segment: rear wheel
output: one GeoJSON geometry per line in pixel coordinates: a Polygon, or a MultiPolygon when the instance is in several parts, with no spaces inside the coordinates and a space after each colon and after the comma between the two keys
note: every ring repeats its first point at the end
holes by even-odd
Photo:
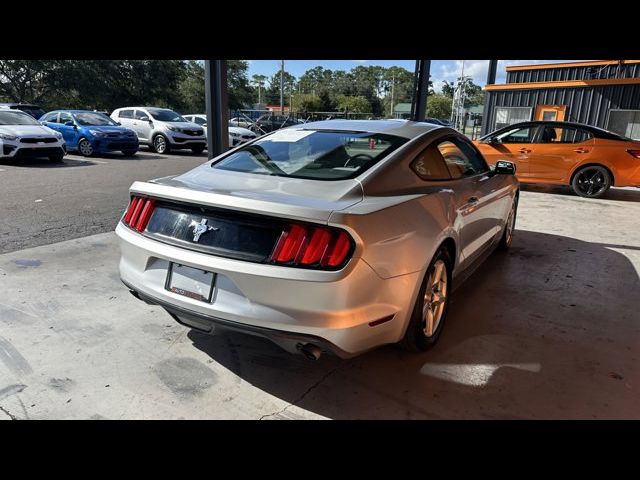
{"type": "Polygon", "coordinates": [[[89,156],[93,155],[94,151],[92,144],[87,139],[83,138],[78,142],[78,150],[80,154],[86,157],[91,157],[89,156]]]}
{"type": "Polygon", "coordinates": [[[170,149],[168,141],[163,134],[157,134],[153,139],[152,146],[153,150],[157,153],[161,154],[165,153],[169,153],[170,149]]]}
{"type": "Polygon", "coordinates": [[[608,170],[601,166],[593,165],[581,168],[574,176],[571,185],[575,193],[581,197],[590,198],[598,198],[604,195],[608,190],[612,183],[612,179],[608,170]]]}
{"type": "Polygon", "coordinates": [[[436,343],[443,329],[448,310],[451,282],[451,267],[452,263],[447,249],[442,245],[429,265],[415,304],[412,316],[401,344],[403,348],[415,352],[428,350],[436,343]]]}
{"type": "Polygon", "coordinates": [[[517,195],[514,199],[509,215],[505,224],[505,226],[498,248],[502,250],[507,250],[510,248],[513,238],[515,227],[517,213],[518,197],[517,195]]]}

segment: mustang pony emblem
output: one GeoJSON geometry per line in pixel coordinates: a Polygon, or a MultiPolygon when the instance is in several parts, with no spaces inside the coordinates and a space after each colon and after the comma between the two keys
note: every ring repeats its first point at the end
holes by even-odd
{"type": "Polygon", "coordinates": [[[194,242],[198,242],[201,236],[209,231],[218,231],[219,228],[211,226],[206,225],[207,219],[203,218],[198,224],[195,220],[191,222],[190,227],[194,227],[193,232],[194,235],[193,240],[194,242]]]}

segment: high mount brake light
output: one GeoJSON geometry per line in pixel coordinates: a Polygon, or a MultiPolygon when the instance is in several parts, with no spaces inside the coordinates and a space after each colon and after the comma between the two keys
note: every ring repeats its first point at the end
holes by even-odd
{"type": "Polygon", "coordinates": [[[125,215],[122,220],[125,224],[139,232],[144,231],[152,215],[155,205],[155,201],[152,199],[134,196],[131,201],[125,215]]]}
{"type": "Polygon", "coordinates": [[[312,227],[299,224],[290,224],[284,228],[269,259],[273,263],[290,266],[300,266],[323,269],[334,269],[343,265],[352,249],[352,241],[350,237],[345,231],[330,227],[312,227]]]}

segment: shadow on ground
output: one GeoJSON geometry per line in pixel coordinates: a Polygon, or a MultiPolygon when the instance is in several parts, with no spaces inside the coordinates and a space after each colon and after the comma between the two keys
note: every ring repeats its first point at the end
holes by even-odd
{"type": "MultiPolygon", "coordinates": [[[[438,345],[427,353],[409,354],[394,346],[386,346],[347,361],[326,355],[316,362],[286,353],[266,340],[235,333],[221,333],[210,336],[191,330],[188,335],[194,346],[253,386],[310,412],[334,419],[382,418],[399,419],[430,418],[640,418],[640,377],[636,362],[640,357],[640,332],[637,311],[640,285],[637,272],[629,260],[610,246],[530,231],[517,231],[510,253],[496,253],[454,294],[446,327],[438,345]]],[[[290,407],[286,411],[273,412],[274,418],[296,418],[290,407]]]]}
{"type": "Polygon", "coordinates": [[[65,157],[62,162],[55,162],[45,158],[43,159],[22,159],[4,158],[0,159],[0,165],[3,165],[26,168],[61,168],[84,167],[95,166],[96,164],[91,162],[91,159],[71,158],[65,157]]]}
{"type": "MultiPolygon", "coordinates": [[[[520,186],[521,190],[536,193],[547,193],[572,197],[577,199],[581,199],[570,187],[566,186],[521,183],[520,186]]],[[[601,199],[606,200],[629,201],[636,202],[640,202],[640,189],[631,189],[611,188],[601,199]]]]}

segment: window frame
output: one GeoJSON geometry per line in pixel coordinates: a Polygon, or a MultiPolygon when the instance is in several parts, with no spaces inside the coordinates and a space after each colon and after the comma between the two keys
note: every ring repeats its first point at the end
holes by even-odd
{"type": "Polygon", "coordinates": [[[556,123],[563,123],[561,122],[550,122],[548,123],[543,123],[539,124],[532,143],[540,145],[577,145],[585,143],[595,139],[596,138],[595,134],[587,129],[578,127],[573,125],[556,125],[556,123]],[[580,142],[540,142],[545,128],[572,130],[579,132],[583,132],[590,137],[580,142]]]}
{"type": "MultiPolygon", "coordinates": [[[[636,115],[640,115],[640,109],[623,109],[617,108],[619,109],[609,109],[607,116],[607,123],[606,130],[621,136],[626,136],[625,134],[616,132],[612,130],[611,130],[610,126],[611,120],[611,114],[614,112],[636,112],[636,115]]],[[[631,139],[635,141],[639,141],[640,139],[640,135],[639,138],[634,138],[630,137],[631,139]]]]}
{"type": "Polygon", "coordinates": [[[492,129],[493,131],[508,127],[509,125],[513,125],[519,123],[528,122],[532,121],[533,113],[533,107],[521,106],[501,106],[495,105],[493,109],[492,129]],[[497,123],[497,114],[499,109],[506,109],[510,110],[515,109],[528,109],[529,111],[528,119],[518,121],[511,124],[508,124],[503,127],[498,128],[496,127],[497,123]]]}
{"type": "Polygon", "coordinates": [[[47,113],[44,117],[42,121],[44,122],[51,123],[59,123],[58,118],[59,120],[59,113],[61,112],[50,112],[52,113],[47,113]],[[53,120],[49,120],[46,118],[50,116],[52,116],[53,120]]]}

